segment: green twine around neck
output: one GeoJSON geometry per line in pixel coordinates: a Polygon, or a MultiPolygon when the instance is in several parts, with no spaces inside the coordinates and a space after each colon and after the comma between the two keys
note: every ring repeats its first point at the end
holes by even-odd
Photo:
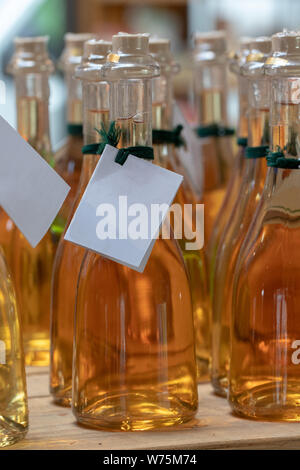
{"type": "Polygon", "coordinates": [[[119,165],[123,165],[127,159],[128,155],[130,154],[139,158],[145,159],[148,160],[154,160],[154,152],[152,147],[146,146],[130,146],[132,147],[123,148],[119,149],[115,159],[115,162],[121,164],[119,165]]]}
{"type": "Polygon", "coordinates": [[[284,169],[300,169],[300,159],[296,158],[286,158],[283,151],[280,149],[276,150],[278,151],[273,152],[269,152],[267,156],[267,166],[270,167],[284,169]]]}
{"type": "Polygon", "coordinates": [[[245,151],[245,158],[250,159],[254,159],[266,157],[268,154],[269,148],[267,145],[263,145],[261,146],[247,147],[245,151]]]}
{"type": "Polygon", "coordinates": [[[248,141],[247,137],[238,137],[237,140],[237,145],[243,147],[247,147],[248,141]]]}
{"type": "Polygon", "coordinates": [[[217,124],[211,124],[204,126],[200,126],[195,129],[196,133],[200,138],[211,137],[220,137],[231,136],[235,134],[235,132],[233,128],[231,128],[217,124]]]}
{"type": "Polygon", "coordinates": [[[115,121],[112,121],[107,132],[103,123],[101,123],[101,130],[95,128],[95,131],[99,134],[101,139],[99,143],[90,144],[83,146],[82,151],[83,154],[96,154],[101,155],[106,145],[108,144],[114,147],[117,147],[121,134],[121,130],[115,126],[115,121]]]}
{"type": "Polygon", "coordinates": [[[84,136],[83,135],[83,128],[82,124],[68,123],[67,125],[67,129],[68,135],[80,137],[84,136]]]}
{"type": "Polygon", "coordinates": [[[183,129],[183,125],[177,125],[173,130],[155,129],[152,130],[152,140],[154,145],[169,144],[174,144],[175,147],[181,147],[186,145],[184,138],[180,135],[183,129]]]}
{"type": "MultiPolygon", "coordinates": [[[[121,129],[117,128],[114,121],[112,121],[109,126],[109,130],[107,132],[102,122],[101,124],[101,130],[95,128],[96,132],[100,135],[101,139],[100,143],[85,145],[82,149],[83,154],[96,154],[101,155],[104,149],[107,144],[112,146],[116,148],[119,142],[121,133],[121,129]]],[[[154,160],[154,155],[153,148],[146,146],[130,146],[132,147],[123,148],[119,149],[114,162],[121,164],[120,165],[124,164],[129,154],[131,154],[137,157],[149,160],[154,160]]]]}

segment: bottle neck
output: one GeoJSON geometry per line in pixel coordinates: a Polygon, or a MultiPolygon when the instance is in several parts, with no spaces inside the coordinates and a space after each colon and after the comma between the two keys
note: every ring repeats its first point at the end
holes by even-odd
{"type": "Polygon", "coordinates": [[[239,107],[239,111],[238,126],[237,133],[238,137],[243,138],[248,138],[248,81],[245,77],[238,75],[238,85],[239,107]]]}
{"type": "Polygon", "coordinates": [[[270,141],[269,122],[269,106],[270,102],[269,91],[269,82],[264,79],[263,79],[249,82],[248,107],[248,146],[252,147],[264,145],[269,145],[270,141]]]}
{"type": "Polygon", "coordinates": [[[299,93],[300,79],[294,78],[279,78],[271,80],[271,85],[272,94],[271,99],[271,151],[277,151],[279,147],[288,158],[300,158],[298,127],[300,107],[299,100],[299,93]]]}
{"type": "Polygon", "coordinates": [[[227,80],[226,65],[222,63],[207,64],[199,62],[195,68],[195,75],[194,79],[195,85],[195,103],[197,114],[197,119],[198,125],[203,126],[214,124],[225,125],[227,124],[227,111],[226,107],[227,95],[227,80]]]}
{"type": "Polygon", "coordinates": [[[109,86],[107,82],[87,82],[83,82],[83,125],[84,145],[94,144],[100,142],[100,137],[96,129],[101,130],[103,125],[107,131],[109,126],[109,86]]]}
{"type": "Polygon", "coordinates": [[[80,80],[73,78],[74,73],[70,71],[65,73],[65,80],[67,92],[67,120],[68,124],[82,124],[83,120],[82,97],[82,88],[80,80]]]}
{"type": "Polygon", "coordinates": [[[49,100],[49,82],[48,75],[39,73],[29,74],[16,75],[15,81],[16,85],[17,119],[17,127],[20,134],[36,151],[48,161],[51,161],[51,148],[49,126],[49,112],[48,108],[49,100]]]}
{"type": "Polygon", "coordinates": [[[173,81],[171,75],[165,75],[153,79],[152,98],[152,125],[153,129],[171,129],[173,126],[173,81]]]}
{"type": "Polygon", "coordinates": [[[110,121],[114,121],[121,132],[118,148],[122,148],[132,146],[152,146],[152,84],[150,79],[121,79],[110,84],[110,90],[109,94],[110,104],[110,121]]]}

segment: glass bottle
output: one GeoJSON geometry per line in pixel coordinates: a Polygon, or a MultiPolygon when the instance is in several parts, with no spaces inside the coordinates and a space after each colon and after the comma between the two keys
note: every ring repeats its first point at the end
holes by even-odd
{"type": "Polygon", "coordinates": [[[25,437],[28,426],[28,412],[24,360],[19,317],[16,302],[16,296],[11,277],[1,249],[0,254],[0,448],[14,443],[25,437]]]}
{"type": "MultiPolygon", "coordinates": [[[[51,355],[50,378],[50,391],[55,402],[66,406],[71,404],[72,390],[72,362],[74,313],[77,282],[80,266],[85,252],[84,248],[64,240],[62,236],[55,255],[51,291],[51,355]]],[[[99,142],[99,136],[94,128],[101,129],[102,124],[107,128],[109,123],[108,84],[101,79],[100,72],[102,66],[111,47],[111,42],[91,39],[84,44],[84,54],[82,63],[76,70],[76,77],[82,80],[83,100],[84,144],[87,145],[99,142]]],[[[67,226],[72,218],[99,159],[99,155],[84,154],[79,186],[67,226]]]]}
{"type": "Polygon", "coordinates": [[[271,82],[271,114],[270,118],[271,150],[276,153],[269,157],[267,178],[257,212],[248,232],[237,266],[234,283],[232,319],[231,361],[229,391],[229,401],[234,412],[244,417],[269,420],[300,421],[299,401],[300,393],[299,347],[300,329],[298,309],[299,291],[298,272],[300,264],[299,247],[300,186],[299,123],[300,57],[299,49],[300,39],[299,33],[285,32],[272,36],[272,55],[267,61],[264,70],[271,82]]]}
{"type": "MultiPolygon", "coordinates": [[[[49,365],[49,324],[50,302],[50,286],[55,247],[55,243],[49,230],[37,247],[32,248],[21,232],[14,226],[12,235],[11,252],[11,270],[16,289],[17,298],[22,318],[22,327],[26,365],[49,365]]],[[[17,113],[18,133],[50,164],[54,164],[49,135],[48,101],[49,97],[49,74],[53,72],[54,68],[47,51],[48,37],[37,37],[35,38],[15,38],[15,44],[16,50],[8,69],[14,76],[16,87],[17,113]]]]}
{"type": "Polygon", "coordinates": [[[242,67],[242,72],[249,81],[248,108],[248,142],[249,146],[246,150],[242,181],[238,197],[220,241],[216,257],[212,306],[213,315],[212,338],[212,383],[215,393],[226,397],[228,386],[229,354],[230,340],[230,325],[232,305],[233,273],[242,244],[260,199],[266,175],[266,157],[269,135],[268,128],[269,122],[268,118],[270,101],[269,94],[269,81],[262,72],[265,61],[270,51],[271,41],[267,38],[259,38],[251,43],[251,51],[246,63],[242,67]]]}
{"type": "MultiPolygon", "coordinates": [[[[184,229],[181,218],[178,222],[182,228],[183,238],[178,240],[185,262],[187,270],[189,275],[195,325],[197,366],[198,370],[198,381],[209,380],[209,368],[211,359],[210,303],[204,249],[186,249],[188,240],[184,236],[184,229]]],[[[150,39],[149,43],[150,53],[160,66],[160,76],[153,79],[152,104],[152,128],[158,130],[165,129],[172,130],[173,116],[173,77],[179,70],[179,66],[175,63],[170,50],[170,39],[150,39]]],[[[175,145],[168,143],[154,144],[155,163],[184,175],[184,180],[173,202],[180,205],[182,214],[185,213],[184,204],[191,204],[193,209],[191,220],[185,217],[184,223],[190,223],[189,231],[194,231],[193,223],[196,219],[196,205],[200,200],[200,196],[195,192],[188,174],[179,159],[175,145]]]]}
{"type": "Polygon", "coordinates": [[[83,52],[84,42],[91,38],[91,34],[79,33],[67,33],[65,36],[65,46],[58,63],[59,70],[63,71],[67,94],[67,127],[68,137],[66,142],[54,155],[56,172],[57,171],[71,188],[65,201],[52,227],[52,231],[59,237],[64,229],[75,199],[78,188],[82,163],[82,148],[83,144],[82,125],[82,96],[81,83],[75,79],[74,75],[76,67],[81,63],[83,52]]]}
{"type": "MultiPolygon", "coordinates": [[[[136,431],[174,425],[190,420],[195,414],[197,407],[197,388],[193,322],[190,292],[187,275],[180,250],[174,238],[168,240],[158,238],[143,273],[139,273],[90,251],[86,253],[80,271],[76,303],[73,382],[73,411],[78,421],[86,425],[108,430],[136,431]]],[[[159,74],[158,66],[148,53],[148,34],[129,35],[121,33],[113,36],[112,53],[103,69],[103,76],[110,84],[110,120],[115,122],[121,133],[119,147],[142,145],[151,145],[152,137],[151,116],[152,112],[151,95],[151,79],[159,74]]]]}
{"type": "Polygon", "coordinates": [[[210,285],[210,290],[211,298],[213,298],[213,277],[216,259],[216,255],[221,237],[223,233],[239,194],[242,179],[245,156],[245,149],[247,145],[248,129],[248,79],[241,74],[241,67],[244,64],[249,53],[251,38],[242,38],[240,42],[240,50],[229,58],[229,67],[232,73],[237,75],[237,82],[239,102],[239,114],[237,132],[237,138],[238,150],[234,162],[233,169],[222,204],[215,221],[209,242],[207,254],[210,285]]]}
{"type": "Polygon", "coordinates": [[[222,203],[225,193],[233,162],[233,153],[231,136],[233,132],[227,128],[227,82],[226,75],[227,58],[226,51],[227,43],[224,31],[213,31],[209,33],[196,33],[194,40],[194,96],[197,115],[198,134],[201,138],[201,147],[204,166],[204,192],[203,196],[205,228],[205,244],[208,245],[215,220],[222,203]]]}

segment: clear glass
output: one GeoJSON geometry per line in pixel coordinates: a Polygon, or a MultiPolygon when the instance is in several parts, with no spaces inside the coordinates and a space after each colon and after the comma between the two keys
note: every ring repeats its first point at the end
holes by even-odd
{"type": "MultiPolygon", "coordinates": [[[[209,137],[201,139],[201,150],[204,166],[204,187],[203,202],[205,206],[205,244],[208,245],[216,218],[224,198],[228,181],[230,176],[233,160],[232,138],[228,136],[223,137],[209,137]]],[[[197,114],[198,125],[203,126],[215,124],[226,126],[227,122],[227,111],[226,107],[227,95],[226,65],[223,61],[219,62],[200,62],[195,66],[195,85],[194,89],[195,103],[197,114]]]]}
{"type": "Polygon", "coordinates": [[[0,448],[14,443],[25,437],[28,427],[28,412],[23,349],[22,344],[20,326],[20,322],[16,302],[16,297],[11,277],[7,268],[2,251],[0,251],[0,448]]]}
{"type": "MultiPolygon", "coordinates": [[[[211,323],[211,316],[207,273],[204,250],[187,250],[186,245],[187,239],[183,236],[179,243],[189,276],[190,287],[192,296],[193,313],[195,325],[197,369],[199,381],[205,381],[209,379],[209,372],[211,361],[211,333],[210,329],[211,323]]],[[[178,172],[184,176],[184,179],[173,202],[180,205],[182,213],[184,213],[184,204],[192,204],[192,218],[190,221],[190,230],[194,230],[193,223],[196,219],[196,205],[198,201],[188,175],[182,166],[176,149],[174,145],[162,144],[154,145],[155,163],[172,171],[178,172]]],[[[152,124],[154,129],[170,129],[172,126],[172,106],[173,102],[172,89],[170,76],[154,78],[153,83],[152,124]]],[[[184,234],[184,227],[182,227],[182,234],[184,234]]],[[[189,222],[186,217],[185,223],[189,222]]],[[[181,220],[176,223],[182,224],[181,220]]]]}
{"type": "MultiPolygon", "coordinates": [[[[300,394],[299,345],[298,297],[299,293],[297,272],[299,267],[299,220],[300,173],[298,169],[269,168],[265,186],[255,219],[250,228],[237,266],[234,282],[232,312],[231,366],[230,370],[229,399],[234,412],[248,418],[273,420],[300,421],[299,398],[300,394]]],[[[300,127],[299,114],[299,104],[295,98],[295,78],[272,78],[271,131],[272,150],[276,151],[280,147],[288,158],[300,158],[297,142],[300,127]]]]}
{"type": "MultiPolygon", "coordinates": [[[[70,406],[72,397],[72,368],[73,334],[74,316],[77,282],[80,268],[85,251],[83,247],[66,241],[61,237],[55,256],[53,271],[51,291],[51,356],[50,379],[50,391],[55,402],[62,405],[70,406]]],[[[100,136],[94,129],[101,129],[102,123],[107,129],[109,124],[108,87],[107,82],[93,82],[83,81],[84,126],[84,141],[86,145],[99,142],[100,136]]],[[[79,186],[67,225],[66,230],[72,218],[99,159],[100,155],[84,155],[79,186]]]]}
{"type": "MultiPolygon", "coordinates": [[[[216,256],[220,241],[225,229],[240,192],[240,188],[243,180],[243,172],[245,157],[245,147],[241,146],[238,149],[234,162],[232,174],[221,206],[215,221],[209,242],[207,253],[210,281],[210,293],[212,299],[213,297],[213,279],[215,268],[216,256]]],[[[248,138],[248,80],[239,74],[238,79],[239,109],[238,136],[242,138],[248,138]]]]}
{"type": "MultiPolygon", "coordinates": [[[[261,196],[266,174],[266,161],[264,157],[255,159],[245,159],[242,181],[238,197],[234,206],[230,217],[220,241],[216,257],[215,270],[213,280],[213,300],[212,309],[213,313],[212,340],[212,383],[215,393],[226,397],[228,388],[229,355],[230,341],[230,326],[232,306],[233,275],[242,244],[245,238],[261,196]]],[[[249,83],[249,147],[267,145],[269,133],[265,131],[265,125],[268,121],[270,101],[268,83],[265,79],[249,83]],[[263,89],[265,94],[261,95],[256,93],[256,89],[263,89]],[[260,127],[256,124],[260,122],[260,127]]]]}
{"type": "MultiPolygon", "coordinates": [[[[12,274],[15,284],[18,303],[22,317],[22,327],[26,365],[49,365],[49,327],[50,305],[50,287],[53,263],[56,245],[56,241],[49,230],[36,248],[32,248],[23,235],[14,224],[12,235],[9,259],[12,274]]],[[[16,74],[17,113],[18,121],[18,132],[52,165],[53,157],[51,151],[49,135],[48,103],[49,93],[48,74],[40,73],[16,74]]]]}
{"type": "MultiPolygon", "coordinates": [[[[66,142],[56,153],[54,157],[55,161],[55,169],[69,185],[71,189],[56,219],[52,229],[58,236],[62,234],[71,211],[77,194],[79,184],[82,162],[82,154],[81,150],[83,145],[83,140],[82,133],[74,134],[71,131],[66,142]]],[[[82,125],[82,116],[83,112],[82,107],[82,94],[80,81],[73,77],[74,71],[69,71],[65,73],[65,78],[67,93],[67,123],[70,125],[82,125]]]]}
{"type": "MultiPolygon", "coordinates": [[[[173,237],[169,240],[157,239],[144,272],[140,273],[104,258],[99,254],[88,251],[83,261],[78,282],[75,322],[73,383],[73,411],[78,421],[86,425],[107,430],[132,431],[148,430],[186,422],[194,416],[197,408],[197,385],[193,318],[190,289],[184,262],[178,245],[173,237]]],[[[120,147],[136,145],[151,145],[152,132],[151,123],[152,108],[151,97],[151,81],[147,79],[120,79],[110,85],[110,117],[121,129],[120,147]]]]}

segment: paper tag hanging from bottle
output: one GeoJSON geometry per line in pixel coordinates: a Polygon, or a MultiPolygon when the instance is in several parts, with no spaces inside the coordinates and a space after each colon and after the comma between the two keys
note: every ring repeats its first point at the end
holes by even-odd
{"type": "Polygon", "coordinates": [[[200,200],[203,194],[203,160],[201,157],[201,144],[193,129],[186,120],[177,103],[174,101],[173,116],[173,127],[176,127],[181,124],[183,127],[181,134],[185,142],[185,146],[182,146],[176,149],[178,153],[180,161],[186,170],[189,176],[195,192],[200,200]]]}
{"type": "Polygon", "coordinates": [[[58,212],[68,193],[70,188],[64,181],[36,151],[10,126],[6,120],[0,116],[0,140],[1,144],[0,157],[0,204],[33,247],[37,245],[46,233],[58,212]]]}
{"type": "Polygon", "coordinates": [[[107,144],[66,233],[65,239],[72,242],[97,252],[112,260],[138,271],[143,272],[165,217],[183,179],[182,176],[130,154],[123,165],[115,162],[115,158],[119,150],[115,148],[107,144]]]}

